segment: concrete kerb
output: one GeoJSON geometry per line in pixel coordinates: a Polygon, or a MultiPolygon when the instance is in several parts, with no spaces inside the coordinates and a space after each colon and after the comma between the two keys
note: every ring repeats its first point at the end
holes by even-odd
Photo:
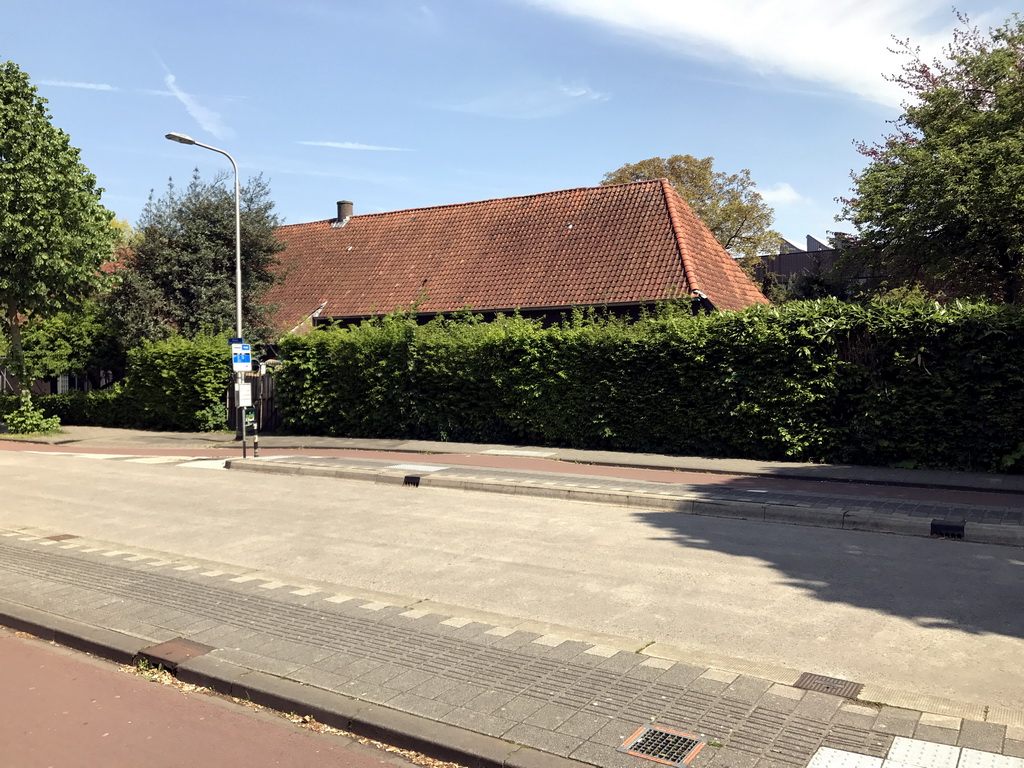
{"type": "MultiPolygon", "coordinates": [[[[685,496],[530,484],[514,480],[458,478],[423,474],[418,481],[418,486],[497,493],[593,503],[616,504],[632,508],[653,509],[688,514],[765,522],[928,537],[932,536],[930,519],[904,515],[750,502],[693,498],[689,495],[685,496]]],[[[385,484],[401,484],[406,479],[404,473],[378,469],[344,469],[325,466],[236,459],[225,460],[225,468],[246,471],[370,481],[385,484]]],[[[1024,527],[1004,526],[967,523],[963,540],[979,543],[1024,546],[1024,527]]]]}
{"type": "Polygon", "coordinates": [[[122,664],[132,664],[140,651],[152,644],[148,641],[111,630],[68,619],[4,600],[0,600],[0,625],[31,634],[46,640],[122,664]]]}
{"type": "MultiPolygon", "coordinates": [[[[203,687],[285,713],[307,715],[327,725],[365,737],[426,754],[437,759],[459,762],[469,768],[583,768],[584,763],[411,714],[368,703],[312,686],[247,668],[207,655],[189,659],[178,666],[176,676],[183,682],[203,687]]],[[[122,664],[132,664],[143,649],[151,645],[149,641],[0,600],[0,625],[122,664]]]]}

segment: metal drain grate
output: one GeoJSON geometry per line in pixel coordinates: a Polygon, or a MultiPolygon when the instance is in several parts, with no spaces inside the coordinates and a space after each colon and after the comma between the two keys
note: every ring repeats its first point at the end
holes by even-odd
{"type": "Polygon", "coordinates": [[[706,743],[693,735],[650,726],[643,726],[638,730],[620,747],[618,751],[665,764],[680,766],[688,764],[706,743]]]}
{"type": "Polygon", "coordinates": [[[793,687],[850,698],[856,698],[863,688],[863,684],[831,677],[809,673],[803,673],[793,687]]]}

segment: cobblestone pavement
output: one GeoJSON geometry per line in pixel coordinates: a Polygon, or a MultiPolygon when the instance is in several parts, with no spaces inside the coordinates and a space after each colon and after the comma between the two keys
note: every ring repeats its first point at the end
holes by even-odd
{"type": "MultiPolygon", "coordinates": [[[[958,761],[975,749],[991,756],[1024,757],[1024,712],[966,706],[967,717],[887,706],[797,687],[799,675],[774,680],[695,663],[665,659],[550,634],[525,631],[468,617],[354,598],[322,584],[287,584],[259,574],[147,552],[134,552],[53,532],[1,531],[0,536],[0,591],[7,605],[23,606],[95,627],[103,627],[155,644],[181,637],[213,647],[210,657],[256,674],[260,672],[348,697],[605,768],[635,768],[649,763],[617,749],[642,726],[652,724],[691,735],[706,744],[688,764],[721,768],[802,768],[815,759],[817,768],[852,759],[896,760],[889,752],[910,749],[898,738],[955,746],[958,761]]],[[[946,754],[946,762],[910,765],[958,767],[946,754]]]]}

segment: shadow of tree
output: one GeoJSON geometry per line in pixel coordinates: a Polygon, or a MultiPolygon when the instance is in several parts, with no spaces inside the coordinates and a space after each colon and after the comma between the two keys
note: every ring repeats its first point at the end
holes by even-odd
{"type": "Polygon", "coordinates": [[[686,549],[702,549],[764,561],[784,577],[780,583],[803,591],[824,602],[840,603],[904,618],[922,627],[953,629],[972,634],[990,633],[1024,639],[1024,549],[956,541],[765,522],[736,520],[650,510],[633,512],[636,519],[665,535],[654,538],[671,541],[686,549]]]}

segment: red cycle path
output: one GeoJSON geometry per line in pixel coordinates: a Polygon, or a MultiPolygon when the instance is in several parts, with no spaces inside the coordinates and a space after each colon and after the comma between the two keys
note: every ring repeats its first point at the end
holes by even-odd
{"type": "MultiPolygon", "coordinates": [[[[780,478],[767,475],[734,475],[703,472],[582,464],[551,459],[487,454],[434,454],[356,449],[324,448],[285,449],[266,447],[261,449],[261,456],[283,455],[328,458],[357,458],[381,460],[396,463],[426,463],[560,474],[570,474],[629,480],[708,486],[725,486],[742,489],[790,491],[869,498],[1017,508],[1024,508],[1024,494],[920,487],[891,486],[822,480],[807,480],[780,478]]],[[[127,446],[60,446],[0,441],[0,450],[152,456],[181,456],[219,458],[241,458],[241,448],[170,448],[127,446]]],[[[251,442],[247,454],[252,457],[251,442]]]]}
{"type": "Polygon", "coordinates": [[[255,711],[203,693],[186,693],[122,671],[111,664],[39,640],[17,636],[6,630],[0,630],[0,764],[7,768],[140,768],[265,768],[271,766],[370,768],[412,767],[412,763],[338,735],[324,735],[301,729],[273,714],[255,711]]]}

